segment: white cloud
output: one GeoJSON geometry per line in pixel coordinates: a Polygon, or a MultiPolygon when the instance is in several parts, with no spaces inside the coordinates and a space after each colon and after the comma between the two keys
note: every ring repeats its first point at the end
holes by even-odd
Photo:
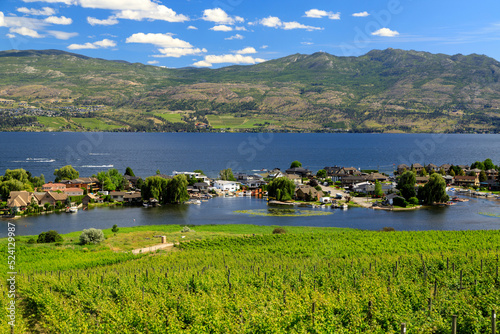
{"type": "Polygon", "coordinates": [[[236,29],[234,30],[239,31],[249,31],[243,26],[238,26],[234,28],[236,29]]]}
{"type": "Polygon", "coordinates": [[[49,16],[51,17],[47,17],[44,21],[48,23],[54,24],[65,25],[69,25],[73,22],[71,18],[68,18],[64,16],[59,17],[53,16],[49,16]]]}
{"type": "Polygon", "coordinates": [[[161,48],[160,47],[159,52],[163,54],[159,55],[154,55],[153,57],[161,58],[166,57],[171,57],[178,58],[182,56],[191,55],[199,55],[202,53],[206,53],[207,51],[204,47],[203,49],[197,48],[161,48]]]}
{"type": "Polygon", "coordinates": [[[240,23],[245,21],[242,17],[236,16],[232,17],[228,15],[225,11],[220,8],[215,8],[213,9],[208,9],[204,10],[202,19],[206,21],[222,24],[227,24],[232,25],[238,22],[240,23]]]}
{"type": "Polygon", "coordinates": [[[219,25],[215,26],[211,28],[210,29],[210,30],[217,31],[222,31],[226,32],[234,30],[233,29],[232,27],[225,25],[219,25]]]}
{"type": "Polygon", "coordinates": [[[55,10],[49,7],[44,7],[40,10],[41,9],[35,9],[33,8],[29,9],[25,7],[20,7],[22,8],[17,8],[17,11],[25,14],[34,15],[48,16],[53,15],[56,13],[55,10]]]}
{"type": "Polygon", "coordinates": [[[362,11],[364,12],[353,13],[352,16],[355,17],[366,17],[370,15],[367,11],[362,11]]]}
{"type": "Polygon", "coordinates": [[[186,28],[189,30],[198,30],[198,28],[194,26],[191,25],[186,28]]]}
{"type": "Polygon", "coordinates": [[[13,27],[9,29],[10,34],[11,33],[16,33],[23,36],[26,36],[34,38],[42,38],[43,36],[38,34],[38,32],[32,29],[25,27],[16,27],[18,28],[13,27]]]}
{"type": "Polygon", "coordinates": [[[277,17],[270,16],[261,20],[260,21],[261,24],[267,27],[272,27],[277,28],[281,26],[282,26],[282,24],[281,20],[277,17]]]}
{"type": "Polygon", "coordinates": [[[254,64],[266,61],[265,59],[258,58],[254,58],[251,56],[244,56],[240,54],[227,54],[223,55],[209,55],[205,56],[203,61],[199,61],[193,64],[193,66],[204,67],[212,66],[214,64],[228,63],[233,64],[254,64]]]}
{"type": "Polygon", "coordinates": [[[244,36],[240,35],[241,34],[237,34],[230,37],[224,39],[226,40],[228,40],[241,39],[239,40],[244,39],[244,36]]]}
{"type": "Polygon", "coordinates": [[[294,21],[290,22],[283,22],[277,17],[270,16],[268,17],[260,20],[259,23],[267,27],[277,28],[281,28],[285,30],[300,29],[304,29],[308,31],[318,30],[322,30],[323,28],[311,26],[304,25],[294,21]]]}
{"type": "Polygon", "coordinates": [[[147,63],[151,65],[159,64],[159,61],[154,60],[152,61],[148,61],[147,63]]]}
{"type": "Polygon", "coordinates": [[[5,35],[9,38],[14,38],[17,36],[15,34],[11,34],[9,33],[5,35]]]}
{"type": "Polygon", "coordinates": [[[4,21],[4,16],[3,12],[0,11],[0,27],[6,26],[5,19],[4,21]]]}
{"type": "Polygon", "coordinates": [[[302,45],[312,45],[315,43],[311,42],[301,42],[302,45]]]}
{"type": "Polygon", "coordinates": [[[339,20],[340,18],[340,12],[335,13],[333,12],[329,12],[322,10],[316,9],[312,9],[305,12],[305,17],[314,18],[320,18],[327,17],[330,19],[335,20],[339,20]]]}
{"type": "Polygon", "coordinates": [[[311,26],[304,25],[294,21],[292,22],[283,22],[283,28],[284,30],[301,29],[305,29],[308,31],[318,30],[322,30],[323,28],[311,26]]]}
{"type": "Polygon", "coordinates": [[[155,7],[149,10],[123,10],[117,13],[116,16],[117,18],[134,20],[139,21],[146,19],[151,20],[160,20],[170,22],[182,22],[189,21],[189,17],[181,14],[177,14],[176,12],[166,6],[154,4],[155,7]]]}
{"type": "Polygon", "coordinates": [[[143,34],[145,33],[137,33],[132,35],[126,39],[126,43],[137,43],[152,44],[160,47],[171,48],[192,48],[193,46],[188,42],[175,38],[173,38],[171,34],[151,33],[143,34]]]}
{"type": "Polygon", "coordinates": [[[54,3],[62,3],[68,5],[76,5],[77,3],[77,1],[75,0],[23,0],[23,2],[28,3],[37,2],[54,3]]]}
{"type": "Polygon", "coordinates": [[[92,43],[88,42],[84,44],[72,44],[67,47],[67,48],[71,50],[90,49],[106,48],[111,47],[115,47],[117,43],[113,41],[108,39],[103,39],[103,40],[95,42],[92,43]]]}
{"type": "Polygon", "coordinates": [[[48,34],[53,36],[58,39],[63,40],[68,40],[68,39],[79,35],[75,32],[71,33],[59,31],[55,31],[51,30],[46,32],[48,33],[48,34]]]}
{"type": "Polygon", "coordinates": [[[94,26],[97,25],[101,25],[108,26],[117,24],[120,22],[113,16],[111,16],[106,19],[99,19],[92,17],[87,17],[87,21],[90,25],[94,26]]]}
{"type": "Polygon", "coordinates": [[[195,62],[193,65],[193,66],[200,67],[208,67],[212,66],[212,64],[206,61],[202,60],[202,61],[195,62]]]}
{"type": "Polygon", "coordinates": [[[370,34],[372,35],[386,37],[394,37],[399,35],[399,32],[391,30],[388,28],[382,28],[370,34]]]}
{"type": "Polygon", "coordinates": [[[251,47],[247,47],[241,50],[236,51],[235,53],[240,54],[254,54],[258,52],[254,49],[256,48],[251,47]]]}

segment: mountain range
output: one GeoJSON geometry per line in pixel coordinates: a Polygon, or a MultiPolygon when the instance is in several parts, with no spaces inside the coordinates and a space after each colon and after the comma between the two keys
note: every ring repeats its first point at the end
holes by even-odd
{"type": "Polygon", "coordinates": [[[500,130],[500,62],[483,55],[450,55],[392,49],[371,51],[359,57],[338,57],[321,51],[310,55],[297,54],[252,65],[223,67],[218,69],[198,68],[185,68],[173,69],[115,60],[105,60],[57,50],[12,50],[0,52],[0,126],[4,130],[59,130],[160,131],[211,131],[215,130],[254,131],[450,132],[496,132],[500,130]],[[24,117],[24,121],[14,119],[24,117]]]}

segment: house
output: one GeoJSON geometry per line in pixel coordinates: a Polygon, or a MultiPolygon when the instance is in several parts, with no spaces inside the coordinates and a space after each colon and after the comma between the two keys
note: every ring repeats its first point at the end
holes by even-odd
{"type": "Polygon", "coordinates": [[[62,203],[66,201],[68,197],[68,195],[64,193],[54,192],[46,192],[42,199],[41,199],[39,204],[43,206],[48,203],[49,204],[53,206],[57,206],[57,203],[62,203]]]}
{"type": "Polygon", "coordinates": [[[454,183],[454,177],[450,175],[444,175],[443,178],[445,181],[447,185],[455,184],[454,183]]]}
{"type": "Polygon", "coordinates": [[[399,198],[403,200],[405,200],[404,197],[398,195],[394,193],[387,195],[385,198],[384,204],[387,205],[393,205],[393,202],[394,198],[399,198]]]}
{"type": "Polygon", "coordinates": [[[358,175],[348,175],[350,176],[343,177],[342,180],[342,184],[345,188],[345,186],[350,186],[357,183],[365,182],[367,179],[367,177],[366,176],[358,175]]]}
{"type": "Polygon", "coordinates": [[[124,197],[127,193],[123,191],[111,191],[113,192],[109,192],[109,197],[115,201],[119,202],[123,202],[124,201],[124,197]]]}
{"type": "Polygon", "coordinates": [[[218,180],[217,180],[214,183],[214,187],[219,190],[224,191],[229,191],[234,192],[240,189],[239,185],[240,184],[234,181],[218,180]]]}
{"type": "Polygon", "coordinates": [[[89,203],[103,203],[103,198],[100,197],[96,195],[89,193],[82,199],[82,204],[86,206],[88,206],[89,203]]]}
{"type": "Polygon", "coordinates": [[[80,188],[67,188],[62,191],[69,196],[83,196],[84,192],[84,190],[80,188]]]}
{"type": "Polygon", "coordinates": [[[327,172],[327,176],[333,176],[338,173],[341,169],[341,167],[334,165],[336,166],[330,167],[324,167],[323,169],[327,172]]]}
{"type": "Polygon", "coordinates": [[[429,180],[430,177],[428,176],[417,176],[416,179],[416,184],[420,184],[421,185],[426,184],[429,180]]]}
{"type": "Polygon", "coordinates": [[[315,188],[308,185],[301,185],[295,188],[295,195],[296,199],[308,201],[309,200],[319,200],[323,194],[322,190],[321,192],[315,189],[315,188]]]}
{"type": "Polygon", "coordinates": [[[128,192],[130,193],[126,193],[123,197],[124,202],[131,204],[138,204],[142,203],[142,197],[141,192],[128,192]]]}
{"type": "Polygon", "coordinates": [[[417,173],[421,172],[424,168],[424,166],[419,163],[414,163],[413,165],[412,163],[411,169],[414,169],[417,173]]]}
{"type": "Polygon", "coordinates": [[[377,181],[382,182],[386,182],[390,179],[388,177],[380,173],[376,172],[370,174],[365,178],[369,181],[373,182],[377,181]]]}
{"type": "Polygon", "coordinates": [[[410,167],[408,165],[404,164],[401,164],[397,166],[397,174],[401,175],[402,174],[406,171],[410,170],[410,167]]]}
{"type": "Polygon", "coordinates": [[[260,188],[262,185],[267,184],[263,179],[264,178],[260,175],[256,174],[237,173],[235,176],[236,180],[249,189],[253,189],[260,188]]]}
{"type": "Polygon", "coordinates": [[[431,163],[426,166],[426,170],[430,173],[432,171],[439,172],[440,168],[436,165],[431,163]]]}
{"type": "Polygon", "coordinates": [[[285,174],[279,170],[275,171],[274,170],[270,172],[267,176],[267,177],[271,179],[275,179],[280,177],[284,177],[287,175],[285,174]]]}
{"type": "Polygon", "coordinates": [[[299,185],[303,184],[302,179],[302,177],[298,175],[294,174],[288,174],[285,176],[295,183],[295,185],[299,185]]]}
{"type": "Polygon", "coordinates": [[[449,164],[442,164],[440,167],[440,169],[442,169],[446,172],[444,173],[449,173],[450,169],[451,169],[451,165],[449,164]]]}
{"type": "Polygon", "coordinates": [[[312,175],[312,173],[310,170],[300,167],[293,167],[295,168],[290,168],[286,170],[286,174],[294,174],[298,175],[302,177],[308,177],[312,175]]]}
{"type": "Polygon", "coordinates": [[[42,189],[44,192],[51,191],[63,191],[67,188],[65,183],[54,183],[50,182],[43,185],[42,184],[42,189]]]}
{"type": "Polygon", "coordinates": [[[34,198],[32,193],[25,191],[11,191],[9,197],[7,201],[7,207],[16,209],[17,211],[24,210],[25,210],[27,206],[31,203],[33,199],[37,202],[36,198],[34,198]]]}
{"type": "Polygon", "coordinates": [[[205,175],[198,172],[181,172],[173,171],[172,174],[172,176],[183,175],[185,175],[188,179],[194,177],[202,182],[206,182],[209,183],[210,181],[210,179],[205,175]]]}
{"type": "Polygon", "coordinates": [[[200,182],[193,184],[193,188],[196,189],[198,189],[200,192],[207,193],[210,186],[208,183],[204,182],[200,182]]]}
{"type": "Polygon", "coordinates": [[[132,188],[136,188],[139,180],[142,178],[133,176],[125,175],[124,175],[125,181],[126,179],[128,183],[128,187],[125,188],[129,189],[132,188]]]}
{"type": "Polygon", "coordinates": [[[454,179],[454,184],[458,186],[479,186],[480,183],[477,175],[475,176],[470,176],[467,175],[463,176],[455,176],[454,179]]]}
{"type": "Polygon", "coordinates": [[[353,185],[352,188],[353,191],[356,192],[360,193],[369,194],[373,193],[375,190],[375,186],[373,183],[366,181],[364,182],[358,183],[353,185]]]}
{"type": "Polygon", "coordinates": [[[86,192],[91,192],[91,193],[99,189],[100,185],[99,186],[99,181],[97,178],[91,177],[82,177],[77,179],[62,181],[60,182],[65,183],[67,188],[84,188],[88,191],[86,192]]]}

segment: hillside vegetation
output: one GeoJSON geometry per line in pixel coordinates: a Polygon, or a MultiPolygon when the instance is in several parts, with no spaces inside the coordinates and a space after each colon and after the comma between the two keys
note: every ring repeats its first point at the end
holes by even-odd
{"type": "MultiPolygon", "coordinates": [[[[17,314],[16,333],[320,333],[400,333],[401,323],[405,323],[409,333],[450,333],[452,316],[457,315],[457,333],[489,333],[491,329],[491,312],[500,308],[498,265],[500,231],[377,232],[329,228],[285,227],[285,234],[272,234],[274,227],[242,225],[193,226],[190,232],[180,233],[182,226],[163,225],[121,229],[115,235],[107,229],[105,245],[80,246],[76,242],[78,232],[64,236],[64,241],[58,245],[30,244],[22,236],[16,243],[17,271],[17,314]],[[144,240],[149,228],[149,239],[160,233],[166,236],[168,241],[177,240],[181,234],[188,238],[172,250],[134,256],[120,251],[113,252],[108,247],[117,240],[133,240],[140,234],[144,240]]],[[[0,321],[2,332],[8,333],[7,316],[3,311],[0,321]]],[[[4,309],[8,299],[0,294],[0,306],[4,309]]],[[[0,244],[6,254],[7,240],[3,239],[0,244]]]]}
{"type": "Polygon", "coordinates": [[[45,116],[32,109],[53,110],[66,119],[66,124],[51,126],[35,120],[25,119],[16,123],[8,120],[20,116],[0,115],[0,123],[4,129],[20,128],[41,130],[172,131],[205,131],[207,123],[210,129],[232,129],[238,131],[355,131],[408,132],[441,132],[498,131],[500,127],[500,62],[482,55],[449,55],[391,49],[371,51],[360,57],[339,57],[320,52],[309,55],[297,54],[248,66],[231,66],[218,69],[181,68],[173,69],[92,58],[57,50],[0,51],[0,99],[11,100],[11,104],[0,104],[3,109],[30,106],[35,117],[45,116]],[[96,118],[106,125],[102,127],[76,118],[96,118]],[[78,114],[67,110],[67,106],[84,107],[78,114]],[[87,106],[101,106],[96,110],[90,110],[87,106]]]}

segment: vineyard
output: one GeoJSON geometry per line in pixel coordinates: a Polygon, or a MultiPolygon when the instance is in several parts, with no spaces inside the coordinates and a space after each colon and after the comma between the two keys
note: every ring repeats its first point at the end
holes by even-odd
{"type": "MultiPolygon", "coordinates": [[[[170,252],[163,251],[135,256],[103,249],[92,251],[52,246],[39,249],[36,244],[17,246],[21,269],[17,277],[17,315],[15,333],[400,333],[403,322],[407,333],[451,333],[452,329],[457,333],[493,333],[494,320],[492,312],[500,310],[500,284],[499,277],[500,231],[461,231],[385,232],[332,229],[295,229],[285,234],[271,234],[273,227],[269,227],[269,232],[242,236],[220,236],[182,242],[170,252]]],[[[6,313],[2,311],[0,329],[1,333],[10,333],[6,313]]],[[[5,292],[0,298],[3,310],[8,302],[5,292]]]]}

